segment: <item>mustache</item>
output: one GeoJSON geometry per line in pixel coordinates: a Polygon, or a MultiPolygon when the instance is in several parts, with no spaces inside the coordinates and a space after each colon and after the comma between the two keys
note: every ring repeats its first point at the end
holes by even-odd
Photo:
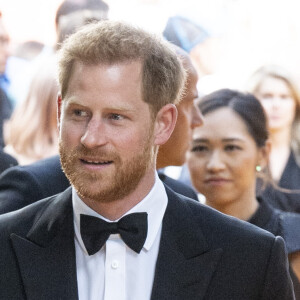
{"type": "Polygon", "coordinates": [[[72,150],[68,150],[68,147],[65,146],[60,143],[59,147],[64,153],[68,153],[67,155],[70,157],[74,158],[78,158],[87,157],[91,159],[95,158],[100,159],[98,158],[109,160],[118,160],[120,159],[119,155],[118,155],[113,151],[105,149],[88,149],[82,146],[83,145],[78,145],[77,147],[72,150]]]}

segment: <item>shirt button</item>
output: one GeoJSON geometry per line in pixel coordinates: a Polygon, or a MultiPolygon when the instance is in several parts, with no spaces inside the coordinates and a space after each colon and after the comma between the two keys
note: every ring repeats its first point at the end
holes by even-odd
{"type": "Polygon", "coordinates": [[[113,260],[115,261],[112,261],[111,266],[113,269],[117,269],[119,265],[119,262],[117,260],[113,260]]]}

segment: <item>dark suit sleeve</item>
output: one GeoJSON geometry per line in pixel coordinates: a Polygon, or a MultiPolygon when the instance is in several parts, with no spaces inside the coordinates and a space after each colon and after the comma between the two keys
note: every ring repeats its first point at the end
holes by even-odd
{"type": "Polygon", "coordinates": [[[7,170],[1,174],[0,179],[0,214],[1,214],[16,210],[32,203],[44,197],[43,192],[37,180],[34,175],[24,170],[20,167],[14,167],[7,170]]]}
{"type": "Polygon", "coordinates": [[[289,271],[286,248],[283,239],[280,237],[276,237],[270,254],[265,280],[263,294],[261,299],[268,300],[286,300],[295,299],[294,295],[292,282],[289,273],[289,271]]]}
{"type": "Polygon", "coordinates": [[[197,194],[195,190],[189,186],[183,183],[168,176],[161,172],[158,172],[159,178],[170,188],[177,193],[178,193],[194,200],[199,201],[198,198],[197,194]]]}

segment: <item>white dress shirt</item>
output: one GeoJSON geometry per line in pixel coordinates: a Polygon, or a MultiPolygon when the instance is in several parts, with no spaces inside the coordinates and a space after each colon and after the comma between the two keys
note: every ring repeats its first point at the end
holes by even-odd
{"type": "Polygon", "coordinates": [[[155,183],[149,194],[126,214],[138,212],[148,212],[148,234],[143,248],[139,254],[130,249],[123,241],[119,234],[111,234],[106,243],[96,254],[89,256],[82,240],[80,233],[80,214],[85,214],[95,216],[111,222],[97,213],[85,204],[78,196],[73,187],[72,196],[74,215],[75,241],[77,276],[79,300],[145,300],[150,299],[154,277],[155,269],[159,248],[162,225],[162,221],[168,201],[167,195],[163,184],[156,173],[155,183]]]}

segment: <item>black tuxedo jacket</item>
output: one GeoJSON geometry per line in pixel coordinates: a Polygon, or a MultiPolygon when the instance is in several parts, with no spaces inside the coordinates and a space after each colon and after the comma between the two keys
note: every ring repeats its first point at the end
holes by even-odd
{"type": "Polygon", "coordinates": [[[54,195],[63,191],[71,185],[62,170],[59,157],[58,155],[50,158],[44,159],[28,165],[12,167],[1,174],[0,179],[0,214],[10,212],[21,208],[44,198],[54,195]]]}
{"type": "MultiPolygon", "coordinates": [[[[63,191],[71,185],[62,170],[59,157],[58,155],[28,165],[12,167],[1,174],[0,179],[0,214],[10,212],[24,207],[44,198],[54,195],[63,191]]],[[[198,200],[196,192],[190,187],[163,174],[159,174],[160,178],[164,182],[175,191],[193,199],[198,200]]]]}
{"type": "MultiPolygon", "coordinates": [[[[262,299],[277,300],[294,299],[291,282],[288,272],[288,266],[284,243],[282,239],[252,225],[222,214],[210,208],[188,199],[167,188],[168,204],[163,220],[162,233],[156,268],[151,300],[198,300],[202,299],[223,300],[249,300],[262,299]]],[[[78,300],[77,287],[73,216],[70,188],[62,193],[37,202],[20,210],[0,216],[0,299],[57,300],[78,300]]]]}
{"type": "Polygon", "coordinates": [[[172,178],[168,176],[161,172],[158,172],[158,175],[161,180],[162,181],[169,187],[174,191],[180,194],[195,200],[199,202],[198,197],[196,191],[191,187],[183,183],[178,180],[172,178]]]}

